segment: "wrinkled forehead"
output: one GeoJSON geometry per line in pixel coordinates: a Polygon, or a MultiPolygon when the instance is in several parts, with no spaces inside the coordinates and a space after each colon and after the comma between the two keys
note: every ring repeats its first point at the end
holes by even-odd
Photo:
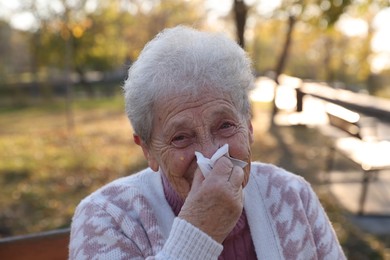
{"type": "Polygon", "coordinates": [[[233,99],[232,101],[231,95],[221,90],[208,88],[204,88],[195,91],[191,90],[176,91],[166,92],[159,96],[159,98],[155,100],[154,105],[154,110],[166,110],[170,107],[183,106],[192,104],[196,106],[197,104],[200,105],[203,103],[218,99],[224,100],[234,106],[233,99]]]}
{"type": "Polygon", "coordinates": [[[232,89],[228,90],[222,86],[210,85],[197,85],[189,83],[183,83],[186,85],[182,86],[174,87],[165,89],[161,89],[158,99],[169,103],[171,99],[177,98],[184,102],[190,102],[202,100],[210,98],[225,99],[233,103],[234,102],[233,97],[234,93],[230,93],[232,89]]]}
{"type": "Polygon", "coordinates": [[[163,117],[170,117],[181,112],[185,110],[197,108],[201,107],[205,108],[209,107],[214,109],[216,111],[225,109],[226,111],[228,107],[230,111],[234,111],[238,113],[238,110],[229,94],[224,92],[213,89],[204,89],[203,91],[195,92],[197,93],[192,92],[170,93],[171,94],[164,95],[154,103],[153,112],[154,110],[154,117],[162,117],[158,120],[164,120],[163,117]]]}

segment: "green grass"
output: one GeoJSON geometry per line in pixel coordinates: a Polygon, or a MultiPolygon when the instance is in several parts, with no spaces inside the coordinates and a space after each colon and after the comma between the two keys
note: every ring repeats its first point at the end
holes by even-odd
{"type": "Polygon", "coordinates": [[[0,184],[2,188],[0,199],[0,232],[2,236],[14,235],[42,231],[69,225],[76,204],[85,196],[109,181],[146,166],[141,151],[132,144],[132,131],[123,111],[122,97],[115,97],[110,99],[83,100],[75,102],[73,106],[74,124],[72,129],[68,129],[65,109],[59,109],[51,104],[14,110],[7,113],[0,113],[0,184]]]}

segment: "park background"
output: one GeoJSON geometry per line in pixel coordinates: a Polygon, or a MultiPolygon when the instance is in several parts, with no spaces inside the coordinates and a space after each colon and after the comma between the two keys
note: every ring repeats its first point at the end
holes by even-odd
{"type": "MultiPolygon", "coordinates": [[[[278,84],[282,75],[290,75],[305,81],[323,82],[335,89],[342,89],[386,99],[390,99],[390,3],[386,0],[331,0],[227,1],[197,0],[193,1],[123,0],[108,1],[98,0],[38,0],[12,1],[0,0],[0,238],[69,227],[75,207],[83,197],[110,181],[134,172],[146,166],[142,153],[132,142],[132,130],[125,115],[121,87],[128,69],[139,54],[144,45],[162,29],[180,24],[190,25],[200,29],[222,32],[237,40],[253,60],[254,73],[259,77],[266,78],[278,84]]],[[[276,126],[272,124],[274,99],[270,98],[253,101],[255,137],[253,159],[276,164],[303,176],[311,182],[329,214],[343,247],[350,259],[389,259],[390,237],[385,235],[378,236],[363,231],[349,221],[348,214],[319,182],[319,175],[325,169],[326,139],[313,128],[276,126]]]]}

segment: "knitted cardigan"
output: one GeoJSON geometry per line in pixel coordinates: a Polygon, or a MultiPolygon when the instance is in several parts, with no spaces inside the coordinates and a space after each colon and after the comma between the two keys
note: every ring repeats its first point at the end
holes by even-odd
{"type": "MultiPolygon", "coordinates": [[[[70,246],[70,259],[217,259],[222,250],[222,245],[186,221],[175,216],[165,198],[160,174],[148,168],[136,174],[116,180],[98,190],[83,200],[76,209],[71,228],[70,246]]],[[[334,231],[317,197],[308,183],[302,178],[272,165],[252,162],[250,179],[244,190],[244,206],[253,241],[258,259],[330,259],[335,260],[345,258],[334,231]]]]}

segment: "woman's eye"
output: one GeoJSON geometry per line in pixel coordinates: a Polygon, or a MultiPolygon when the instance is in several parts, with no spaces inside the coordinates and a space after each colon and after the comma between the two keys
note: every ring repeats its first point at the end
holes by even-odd
{"type": "Polygon", "coordinates": [[[220,129],[227,129],[234,126],[232,123],[228,122],[224,122],[221,126],[220,129]]]}
{"type": "Polygon", "coordinates": [[[235,124],[231,122],[225,122],[220,125],[218,133],[219,132],[222,136],[227,137],[229,137],[233,135],[236,131],[236,129],[237,129],[235,124]]]}
{"type": "Polygon", "coordinates": [[[188,136],[184,135],[180,135],[173,137],[171,141],[172,145],[179,148],[183,148],[191,144],[192,138],[188,136]]]}
{"type": "Polygon", "coordinates": [[[174,137],[172,141],[175,142],[183,141],[185,138],[185,136],[181,135],[179,136],[174,137]]]}

